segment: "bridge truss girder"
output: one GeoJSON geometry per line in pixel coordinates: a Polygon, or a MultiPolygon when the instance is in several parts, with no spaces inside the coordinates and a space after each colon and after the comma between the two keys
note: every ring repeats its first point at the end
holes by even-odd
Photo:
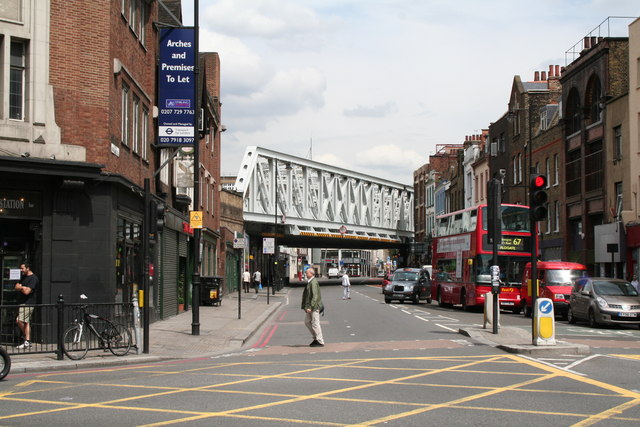
{"type": "Polygon", "coordinates": [[[246,150],[236,182],[236,190],[243,193],[244,222],[260,223],[277,227],[279,232],[289,236],[328,238],[355,240],[364,243],[375,243],[395,245],[413,240],[413,188],[408,186],[321,163],[250,145],[246,150]]]}

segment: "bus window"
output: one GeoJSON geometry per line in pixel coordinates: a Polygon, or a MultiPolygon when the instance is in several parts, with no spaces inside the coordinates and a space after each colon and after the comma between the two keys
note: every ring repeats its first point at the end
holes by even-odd
{"type": "Polygon", "coordinates": [[[508,231],[529,232],[529,225],[528,210],[518,207],[502,206],[502,223],[503,231],[508,231]]]}
{"type": "Polygon", "coordinates": [[[451,217],[447,217],[439,219],[438,230],[438,236],[447,236],[449,233],[449,218],[451,217]]]}
{"type": "Polygon", "coordinates": [[[477,221],[477,211],[478,210],[474,209],[470,211],[469,230],[469,231],[473,231],[476,229],[477,221]]]}

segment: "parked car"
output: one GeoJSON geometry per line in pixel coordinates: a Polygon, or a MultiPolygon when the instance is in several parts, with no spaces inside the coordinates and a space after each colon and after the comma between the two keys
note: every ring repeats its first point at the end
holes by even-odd
{"type": "Polygon", "coordinates": [[[337,278],[341,277],[340,270],[337,268],[329,268],[327,274],[328,278],[337,278]]]}
{"type": "Polygon", "coordinates": [[[640,325],[640,296],[633,286],[627,281],[619,279],[596,277],[592,278],[584,277],[575,280],[571,293],[568,317],[569,323],[575,323],[579,320],[587,320],[591,328],[603,324],[615,324],[640,325]]]}
{"type": "Polygon", "coordinates": [[[383,288],[385,303],[391,303],[392,300],[397,300],[403,302],[406,300],[412,301],[414,304],[418,304],[421,300],[426,300],[427,303],[431,303],[431,283],[428,271],[418,268],[402,268],[396,270],[391,278],[391,282],[383,288]]]}

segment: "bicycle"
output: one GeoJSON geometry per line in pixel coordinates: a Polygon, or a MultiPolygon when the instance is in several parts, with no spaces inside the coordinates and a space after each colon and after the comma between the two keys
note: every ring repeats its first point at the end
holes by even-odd
{"type": "Polygon", "coordinates": [[[9,355],[7,351],[1,346],[0,347],[0,380],[4,379],[8,374],[10,370],[11,366],[11,360],[9,355]]]}
{"type": "MultiPolygon", "coordinates": [[[[90,338],[92,333],[97,338],[101,348],[108,351],[117,356],[124,356],[130,351],[132,344],[132,337],[128,328],[121,324],[116,324],[107,318],[92,314],[87,312],[87,305],[82,305],[78,307],[81,314],[78,318],[74,319],[74,325],[69,328],[64,332],[63,341],[63,351],[66,356],[73,360],[80,360],[84,358],[90,349],[90,338]],[[95,326],[93,321],[99,321],[104,323],[104,329],[99,333],[95,326]]],[[[82,300],[87,296],[81,295],[82,300]]]]}

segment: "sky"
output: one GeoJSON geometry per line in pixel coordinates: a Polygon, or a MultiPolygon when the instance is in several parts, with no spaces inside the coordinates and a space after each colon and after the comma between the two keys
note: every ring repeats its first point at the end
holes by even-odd
{"type": "MultiPolygon", "coordinates": [[[[222,175],[237,176],[246,146],[258,146],[403,184],[413,185],[413,171],[428,162],[438,144],[462,143],[467,135],[478,134],[506,112],[514,75],[531,82],[535,71],[548,71],[550,65],[567,65],[572,60],[565,53],[609,17],[640,16],[639,0],[225,0],[199,0],[199,51],[219,53],[221,65],[222,122],[227,129],[222,135],[222,175]]],[[[629,19],[611,19],[601,35],[628,37],[629,19]]],[[[195,0],[182,0],[184,25],[193,25],[195,0]]]]}

